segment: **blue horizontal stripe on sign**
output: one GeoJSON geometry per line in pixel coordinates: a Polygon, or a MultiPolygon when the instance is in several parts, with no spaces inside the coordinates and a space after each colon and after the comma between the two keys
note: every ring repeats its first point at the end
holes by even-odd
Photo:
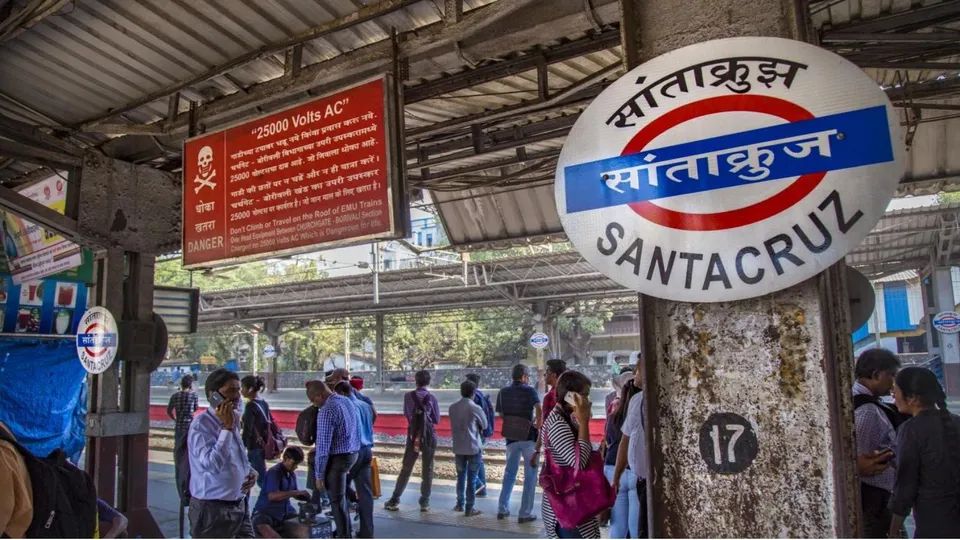
{"type": "Polygon", "coordinates": [[[112,334],[80,334],[77,336],[80,346],[85,347],[117,347],[117,334],[110,333],[112,334]]]}
{"type": "Polygon", "coordinates": [[[807,174],[839,170],[894,161],[885,106],[878,106],[823,117],[705,139],[566,167],[565,172],[566,206],[568,213],[573,213],[800,176],[807,174]]]}

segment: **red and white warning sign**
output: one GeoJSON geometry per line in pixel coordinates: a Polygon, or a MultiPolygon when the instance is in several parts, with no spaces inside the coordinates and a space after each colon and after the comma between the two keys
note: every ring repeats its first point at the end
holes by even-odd
{"type": "Polygon", "coordinates": [[[568,136],[557,166],[555,189],[559,215],[569,239],[593,266],[624,286],[649,295],[678,301],[709,302],[751,298],[792,286],[819,273],[857,246],[883,213],[903,173],[904,151],[898,117],[881,88],[855,65],[828,51],[800,42],[775,38],[734,38],[703,43],[673,51],[636,68],[605,90],[583,113],[568,136]]]}
{"type": "Polygon", "coordinates": [[[319,250],[330,246],[404,237],[401,178],[395,154],[394,91],[385,76],[220,131],[191,138],[184,143],[183,195],[183,265],[187,268],[200,268],[319,250]]]}

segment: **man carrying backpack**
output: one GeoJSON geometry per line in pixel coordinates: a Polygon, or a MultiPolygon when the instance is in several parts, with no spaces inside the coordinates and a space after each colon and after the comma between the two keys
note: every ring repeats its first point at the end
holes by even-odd
{"type": "Polygon", "coordinates": [[[415,373],[415,381],[417,388],[404,396],[404,413],[408,421],[408,428],[405,451],[400,474],[396,482],[394,493],[384,506],[387,511],[399,511],[399,500],[408,482],[414,466],[421,453],[423,454],[422,471],[421,496],[419,501],[421,512],[428,512],[434,471],[434,457],[437,444],[435,429],[440,420],[439,408],[435,396],[427,390],[431,380],[430,373],[424,369],[415,373]]]}
{"type": "MultiPolygon", "coordinates": [[[[33,518],[33,492],[31,483],[24,459],[12,443],[0,439],[0,532],[4,537],[17,538],[23,537],[33,518]]],[[[6,426],[0,422],[0,431],[10,433],[6,426]]]]}
{"type": "Polygon", "coordinates": [[[900,361],[894,353],[885,349],[871,349],[862,353],[857,360],[855,368],[856,381],[853,387],[853,395],[858,464],[866,459],[875,462],[869,471],[861,469],[862,534],[864,538],[887,538],[892,517],[888,505],[895,482],[896,472],[891,466],[894,462],[893,448],[896,444],[896,429],[902,420],[896,409],[882,402],[881,397],[890,395],[896,375],[900,367],[900,361]]]}
{"type": "MultiPolygon", "coordinates": [[[[475,387],[475,393],[472,401],[479,406],[484,413],[486,420],[486,426],[481,433],[481,455],[487,442],[494,432],[495,412],[493,405],[488,396],[479,390],[481,379],[478,374],[471,373],[466,375],[466,379],[474,383],[475,387]]],[[[486,482],[485,465],[481,459],[477,475],[476,483],[473,487],[477,498],[483,498],[487,496],[486,487],[486,482]]]]}
{"type": "Polygon", "coordinates": [[[4,537],[93,538],[97,530],[97,503],[96,490],[90,476],[70,463],[62,450],[57,450],[41,460],[18,443],[16,438],[6,425],[0,422],[0,532],[4,537]]]}

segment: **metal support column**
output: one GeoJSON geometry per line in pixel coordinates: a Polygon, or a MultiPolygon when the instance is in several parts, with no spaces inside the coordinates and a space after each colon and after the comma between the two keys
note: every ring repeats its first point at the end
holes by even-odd
{"type": "MultiPolygon", "coordinates": [[[[858,536],[858,497],[851,403],[852,357],[844,267],[841,262],[814,278],[794,287],[763,297],[729,303],[693,304],[640,297],[648,457],[648,503],[651,537],[858,536]],[[749,443],[747,452],[733,454],[734,435],[749,443]],[[718,457],[731,467],[721,472],[714,462],[718,457]]],[[[806,2],[798,0],[623,0],[622,12],[636,18],[623,24],[625,46],[635,42],[639,62],[684,46],[718,38],[752,35],[805,39],[807,24],[804,18],[806,2]]]]}
{"type": "MultiPolygon", "coordinates": [[[[85,470],[94,478],[99,498],[112,505],[116,505],[116,480],[118,437],[113,436],[105,437],[87,435],[85,470]]],[[[95,305],[105,307],[117,318],[122,314],[123,302],[124,252],[118,249],[109,249],[105,258],[97,262],[95,305]]],[[[119,370],[116,362],[100,375],[88,375],[88,415],[101,415],[119,412],[119,370]]]]}
{"type": "Polygon", "coordinates": [[[384,316],[381,312],[375,316],[376,348],[377,376],[377,384],[381,393],[384,392],[384,369],[385,347],[384,320],[384,316]]]}
{"type": "Polygon", "coordinates": [[[350,337],[350,319],[346,318],[345,322],[344,331],[344,368],[350,371],[351,356],[350,352],[351,348],[350,337]]]}
{"type": "Polygon", "coordinates": [[[949,266],[931,268],[928,278],[931,282],[932,301],[925,305],[932,304],[932,308],[927,309],[928,332],[934,345],[930,352],[939,353],[943,362],[946,391],[949,397],[960,397],[960,334],[942,334],[932,327],[931,321],[936,314],[943,311],[956,311],[956,299],[954,295],[951,270],[949,266]]]}
{"type": "Polygon", "coordinates": [[[284,352],[281,350],[280,339],[282,334],[281,321],[269,320],[262,325],[262,332],[267,335],[270,344],[274,350],[274,355],[270,358],[265,358],[265,364],[264,369],[267,373],[266,381],[268,393],[275,393],[278,389],[278,358],[284,352]]]}
{"type": "Polygon", "coordinates": [[[149,450],[150,365],[153,361],[156,348],[153,315],[153,297],[155,258],[151,255],[129,252],[127,257],[129,274],[124,296],[124,307],[121,328],[121,339],[126,341],[121,350],[125,352],[120,397],[122,410],[126,415],[117,417],[110,423],[112,428],[124,433],[120,440],[119,459],[118,504],[130,521],[129,533],[133,536],[148,537],[159,537],[159,529],[147,506],[149,450]]]}

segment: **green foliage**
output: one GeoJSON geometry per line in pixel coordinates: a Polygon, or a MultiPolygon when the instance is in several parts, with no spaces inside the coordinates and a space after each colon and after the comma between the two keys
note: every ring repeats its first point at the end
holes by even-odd
{"type": "MultiPolygon", "coordinates": [[[[455,364],[477,367],[515,362],[527,357],[527,339],[534,329],[530,314],[501,308],[451,312],[436,316],[402,315],[387,316],[385,327],[385,368],[390,369],[408,368],[421,369],[436,364],[455,364]]],[[[204,291],[238,289],[288,282],[325,278],[315,258],[301,257],[286,260],[254,262],[208,272],[193,272],[192,285],[204,291]]],[[[269,340],[262,333],[255,344],[251,332],[238,328],[204,329],[195,335],[171,337],[168,350],[169,359],[196,362],[203,355],[214,355],[220,364],[248,353],[241,368],[250,368],[252,347],[261,352],[269,340]]],[[[278,369],[321,371],[327,358],[344,352],[345,334],[343,326],[318,326],[289,330],[281,336],[278,369]]],[[[567,354],[581,361],[588,360],[593,335],[600,333],[613,314],[599,302],[577,302],[556,318],[557,331],[567,354]]],[[[519,247],[503,250],[470,254],[473,261],[492,261],[498,259],[568,251],[572,249],[569,243],[519,247]]],[[[157,263],[155,273],[155,284],[185,287],[191,284],[190,272],[183,270],[179,259],[157,263]]],[[[363,317],[350,320],[351,352],[362,351],[364,341],[376,341],[374,317],[363,317]]],[[[266,364],[261,354],[261,369],[266,364]]]]}
{"type": "Polygon", "coordinates": [[[960,192],[948,192],[944,193],[939,193],[937,197],[938,197],[938,204],[956,203],[960,202],[960,192]]]}
{"type": "MultiPolygon", "coordinates": [[[[207,272],[201,271],[193,272],[193,287],[198,288],[202,291],[229,290],[268,285],[285,282],[314,280],[326,277],[326,273],[320,270],[317,261],[309,258],[296,258],[291,260],[277,261],[259,261],[207,272]]],[[[176,259],[156,263],[154,284],[168,286],[187,287],[191,284],[190,271],[183,269],[181,261],[176,259]]]]}
{"type": "Polygon", "coordinates": [[[570,311],[556,318],[556,326],[563,342],[579,363],[588,360],[594,335],[602,331],[606,322],[612,318],[613,313],[606,309],[602,303],[594,301],[576,303],[570,311]]]}

